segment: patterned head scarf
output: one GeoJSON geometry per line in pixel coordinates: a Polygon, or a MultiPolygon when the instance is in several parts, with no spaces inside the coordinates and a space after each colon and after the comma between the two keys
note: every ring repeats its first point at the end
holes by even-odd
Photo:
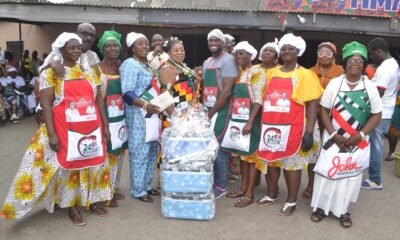
{"type": "Polygon", "coordinates": [[[351,41],[353,42],[348,43],[343,47],[342,52],[342,59],[343,59],[356,55],[358,55],[364,58],[364,59],[368,59],[368,52],[366,47],[362,44],[356,41],[351,41]]]}
{"type": "Polygon", "coordinates": [[[280,40],[278,44],[281,49],[284,45],[290,45],[298,49],[299,51],[298,57],[299,56],[300,58],[305,51],[306,47],[306,43],[303,38],[299,36],[295,36],[294,34],[290,33],[286,34],[280,39],[280,40]]]}
{"type": "Polygon", "coordinates": [[[225,37],[223,33],[220,29],[214,29],[208,33],[207,39],[208,41],[211,37],[215,37],[222,40],[225,44],[225,37]]]}
{"type": "Polygon", "coordinates": [[[279,57],[280,52],[280,48],[278,44],[278,40],[279,39],[275,38],[274,42],[269,42],[264,45],[261,49],[259,53],[259,60],[262,61],[262,55],[264,50],[269,47],[270,48],[274,49],[277,54],[277,57],[279,57]]]}
{"type": "Polygon", "coordinates": [[[62,54],[61,56],[60,48],[64,47],[67,42],[72,39],[78,40],[80,44],[82,44],[82,40],[76,33],[62,32],[52,44],[52,51],[55,55],[59,57],[59,59],[63,59],[62,54]]]}
{"type": "Polygon", "coordinates": [[[115,41],[118,45],[121,50],[122,48],[120,41],[121,39],[121,34],[118,33],[118,32],[110,30],[111,31],[105,31],[99,40],[97,46],[102,55],[104,56],[104,49],[103,51],[104,46],[107,42],[111,40],[115,41]]]}
{"type": "Polygon", "coordinates": [[[337,49],[335,45],[336,44],[334,44],[331,42],[323,42],[318,45],[318,49],[320,49],[322,47],[327,47],[333,51],[336,56],[337,52],[337,49]]]}
{"type": "Polygon", "coordinates": [[[126,43],[128,48],[132,47],[132,46],[136,40],[140,39],[138,38],[143,38],[147,39],[148,38],[144,35],[140,33],[130,32],[129,34],[128,32],[126,39],[126,43]]]}
{"type": "Polygon", "coordinates": [[[247,42],[249,41],[244,41],[240,42],[234,47],[233,52],[237,51],[238,50],[244,50],[251,55],[251,61],[252,61],[256,58],[257,54],[257,50],[251,45],[247,42]]]}

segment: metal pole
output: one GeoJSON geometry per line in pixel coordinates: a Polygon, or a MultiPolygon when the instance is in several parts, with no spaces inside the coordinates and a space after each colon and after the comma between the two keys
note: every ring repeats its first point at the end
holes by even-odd
{"type": "MultiPolygon", "coordinates": [[[[19,38],[20,54],[20,62],[22,66],[23,52],[22,37],[22,29],[21,22],[19,22],[19,38]]],[[[21,65],[20,68],[22,67],[21,65]]]]}

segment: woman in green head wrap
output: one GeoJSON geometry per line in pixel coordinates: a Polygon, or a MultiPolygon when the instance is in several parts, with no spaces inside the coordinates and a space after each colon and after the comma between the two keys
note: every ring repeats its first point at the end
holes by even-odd
{"type": "Polygon", "coordinates": [[[117,207],[118,203],[117,200],[123,200],[125,197],[121,194],[116,192],[119,186],[122,164],[125,150],[127,146],[126,127],[124,115],[124,110],[123,97],[121,91],[121,84],[119,72],[121,47],[120,39],[122,35],[115,31],[105,31],[99,40],[98,45],[97,45],[104,58],[101,62],[93,67],[96,71],[102,84],[101,87],[102,95],[104,99],[105,109],[105,113],[108,119],[110,132],[111,132],[111,140],[107,146],[107,154],[109,161],[110,180],[114,192],[113,197],[109,204],[110,207],[117,207]]]}
{"type": "Polygon", "coordinates": [[[342,227],[347,228],[352,227],[352,221],[348,212],[348,208],[351,202],[356,203],[360,191],[363,170],[368,167],[370,154],[369,134],[379,123],[382,111],[382,105],[378,91],[375,85],[362,74],[368,56],[366,46],[354,41],[345,45],[342,50],[343,64],[346,73],[331,80],[325,90],[320,102],[320,118],[324,128],[322,148],[314,170],[316,172],[311,205],[314,211],[311,216],[312,222],[319,222],[330,213],[338,217],[342,227]]]}

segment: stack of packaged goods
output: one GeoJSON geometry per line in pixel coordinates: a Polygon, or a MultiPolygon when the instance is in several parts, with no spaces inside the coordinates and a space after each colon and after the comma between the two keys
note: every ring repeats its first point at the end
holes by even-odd
{"type": "Polygon", "coordinates": [[[200,104],[191,105],[189,104],[180,104],[176,108],[171,120],[171,127],[164,130],[161,138],[162,158],[161,172],[162,206],[162,213],[164,217],[171,218],[202,220],[209,220],[213,218],[215,214],[215,200],[213,190],[213,164],[215,160],[219,146],[213,131],[210,127],[210,122],[207,115],[207,109],[200,104]]]}

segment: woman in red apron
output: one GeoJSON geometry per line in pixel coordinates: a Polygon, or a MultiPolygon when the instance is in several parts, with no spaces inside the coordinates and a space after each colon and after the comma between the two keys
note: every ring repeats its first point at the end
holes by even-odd
{"type": "Polygon", "coordinates": [[[330,213],[339,218],[341,226],[346,228],[351,227],[352,223],[348,209],[350,202],[356,202],[361,186],[363,170],[369,166],[370,147],[368,134],[377,126],[381,118],[382,105],[378,90],[375,85],[362,75],[368,56],[366,47],[358,42],[351,42],[344,46],[342,52],[345,74],[339,77],[332,79],[326,88],[321,100],[320,117],[325,129],[323,135],[323,142],[321,152],[314,170],[317,174],[315,175],[314,190],[311,205],[314,211],[311,216],[312,222],[319,222],[330,213]]]}
{"type": "Polygon", "coordinates": [[[313,132],[317,114],[318,100],[322,93],[322,89],[315,74],[297,64],[297,58],[302,55],[305,50],[306,45],[303,39],[292,34],[285,34],[279,42],[281,58],[284,64],[280,67],[272,70],[267,77],[267,81],[266,88],[264,92],[264,103],[261,124],[261,135],[260,144],[257,152],[258,156],[265,160],[269,163],[267,176],[268,192],[267,196],[262,199],[264,206],[274,203],[278,200],[278,182],[280,174],[280,169],[282,166],[287,186],[288,194],[286,201],[279,215],[288,216],[296,209],[297,194],[300,186],[302,169],[306,167],[308,162],[307,158],[299,154],[300,149],[305,152],[309,151],[313,145],[313,132]]]}
{"type": "Polygon", "coordinates": [[[106,212],[96,203],[111,200],[111,192],[109,168],[103,166],[105,159],[105,138],[109,137],[108,127],[103,132],[103,124],[107,125],[102,99],[99,90],[99,81],[92,69],[83,70],[76,62],[79,58],[81,53],[81,38],[73,33],[62,33],[52,45],[53,52],[63,58],[63,65],[66,72],[63,79],[58,79],[51,69],[44,71],[41,76],[41,103],[46,124],[41,126],[34,137],[25,154],[19,170],[0,213],[2,218],[21,218],[35,206],[42,205],[46,207],[49,212],[53,212],[55,204],[62,208],[68,208],[68,214],[75,225],[85,225],[86,221],[81,215],[78,206],[90,207],[93,212],[103,216],[106,212]],[[92,108],[96,111],[86,111],[92,108]],[[95,106],[90,104],[96,102],[95,106]]]}
{"type": "Polygon", "coordinates": [[[121,82],[119,72],[120,61],[119,58],[121,51],[121,42],[120,44],[121,35],[115,31],[105,31],[99,41],[97,46],[104,58],[101,62],[93,67],[96,71],[101,81],[101,91],[104,103],[106,113],[109,124],[109,129],[111,136],[110,140],[107,145],[107,156],[109,160],[111,187],[112,185],[113,192],[113,198],[108,205],[110,207],[118,207],[118,202],[116,201],[126,199],[123,195],[117,192],[119,186],[123,161],[124,161],[125,150],[127,149],[127,127],[125,122],[123,96],[121,90],[121,82]]]}
{"type": "Polygon", "coordinates": [[[235,60],[241,72],[235,83],[232,96],[233,100],[233,104],[231,105],[230,116],[226,134],[224,136],[221,144],[221,148],[240,157],[241,186],[239,190],[234,191],[227,194],[228,198],[241,198],[233,205],[236,207],[245,207],[254,202],[254,187],[257,174],[257,170],[262,171],[266,171],[266,166],[264,161],[257,157],[256,150],[259,142],[260,134],[260,112],[262,104],[262,94],[265,84],[265,73],[258,65],[253,67],[250,61],[254,60],[257,54],[257,50],[246,41],[237,44],[234,48],[235,60]]]}

